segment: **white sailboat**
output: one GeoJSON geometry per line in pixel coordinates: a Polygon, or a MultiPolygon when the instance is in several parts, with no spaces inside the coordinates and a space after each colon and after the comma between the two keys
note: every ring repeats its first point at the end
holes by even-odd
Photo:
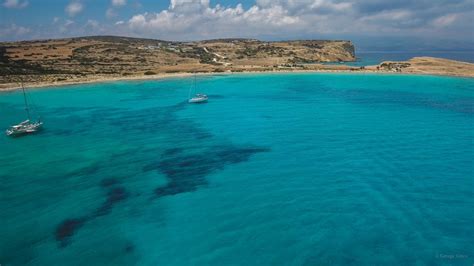
{"type": "Polygon", "coordinates": [[[31,121],[30,109],[27,98],[26,91],[22,83],[21,82],[21,86],[23,94],[26,113],[27,113],[27,117],[28,119],[16,125],[11,126],[10,128],[6,130],[6,135],[14,137],[34,133],[40,130],[43,124],[39,118],[35,121],[31,121]]]}
{"type": "Polygon", "coordinates": [[[191,88],[190,89],[188,97],[188,102],[191,103],[203,103],[208,101],[208,96],[204,94],[195,94],[192,98],[191,96],[192,92],[195,92],[196,90],[196,73],[194,76],[194,86],[191,88]]]}

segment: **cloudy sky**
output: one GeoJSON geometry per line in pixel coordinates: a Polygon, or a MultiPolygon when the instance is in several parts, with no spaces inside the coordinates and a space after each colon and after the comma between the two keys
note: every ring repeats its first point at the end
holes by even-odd
{"type": "Polygon", "coordinates": [[[53,38],[90,35],[119,35],[174,40],[189,40],[234,37],[257,38],[267,40],[296,39],[350,39],[364,49],[453,49],[474,49],[474,0],[0,0],[0,41],[53,38]]]}

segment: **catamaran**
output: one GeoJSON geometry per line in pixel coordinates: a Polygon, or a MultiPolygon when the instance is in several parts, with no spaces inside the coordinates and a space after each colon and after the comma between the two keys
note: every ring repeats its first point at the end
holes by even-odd
{"type": "Polygon", "coordinates": [[[39,116],[36,121],[31,121],[30,109],[25,89],[22,82],[21,86],[23,94],[26,113],[27,113],[27,117],[28,119],[16,125],[11,126],[10,128],[6,130],[6,135],[14,137],[34,133],[40,130],[43,124],[40,119],[39,116]]]}
{"type": "Polygon", "coordinates": [[[195,93],[196,89],[196,73],[194,76],[194,86],[191,88],[190,89],[188,98],[188,102],[191,103],[203,103],[208,101],[208,96],[204,94],[195,94],[195,96],[193,97],[191,97],[191,92],[194,91],[195,93]]]}

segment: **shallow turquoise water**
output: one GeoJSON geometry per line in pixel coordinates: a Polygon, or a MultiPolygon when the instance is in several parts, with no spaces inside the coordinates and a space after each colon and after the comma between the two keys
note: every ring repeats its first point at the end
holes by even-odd
{"type": "MultiPolygon", "coordinates": [[[[0,136],[0,265],[473,265],[474,259],[474,79],[422,76],[343,74],[270,74],[198,77],[201,91],[210,95],[210,103],[190,106],[184,102],[193,79],[109,83],[34,90],[30,93],[45,121],[45,129],[39,135],[13,139],[0,136]]],[[[23,119],[21,94],[16,92],[0,94],[0,129],[23,119]]]]}

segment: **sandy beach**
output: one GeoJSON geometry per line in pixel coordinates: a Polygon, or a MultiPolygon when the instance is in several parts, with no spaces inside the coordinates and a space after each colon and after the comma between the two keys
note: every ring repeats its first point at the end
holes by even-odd
{"type": "MultiPolygon", "coordinates": [[[[428,57],[416,57],[407,61],[399,62],[384,62],[378,65],[363,67],[353,67],[345,65],[319,65],[322,69],[312,69],[290,68],[266,70],[249,69],[241,71],[235,72],[228,71],[219,73],[211,72],[205,72],[193,73],[189,72],[171,73],[163,73],[152,75],[134,75],[130,76],[108,75],[91,75],[80,78],[49,82],[40,81],[38,82],[25,82],[25,86],[29,88],[35,88],[56,87],[81,84],[120,81],[147,80],[155,80],[167,78],[178,78],[187,77],[195,75],[234,75],[243,74],[272,73],[342,73],[379,74],[400,74],[423,75],[432,75],[462,77],[474,78],[474,64],[470,63],[445,59],[428,57]]],[[[21,87],[18,83],[5,83],[0,85],[0,92],[12,91],[21,87]]]]}

